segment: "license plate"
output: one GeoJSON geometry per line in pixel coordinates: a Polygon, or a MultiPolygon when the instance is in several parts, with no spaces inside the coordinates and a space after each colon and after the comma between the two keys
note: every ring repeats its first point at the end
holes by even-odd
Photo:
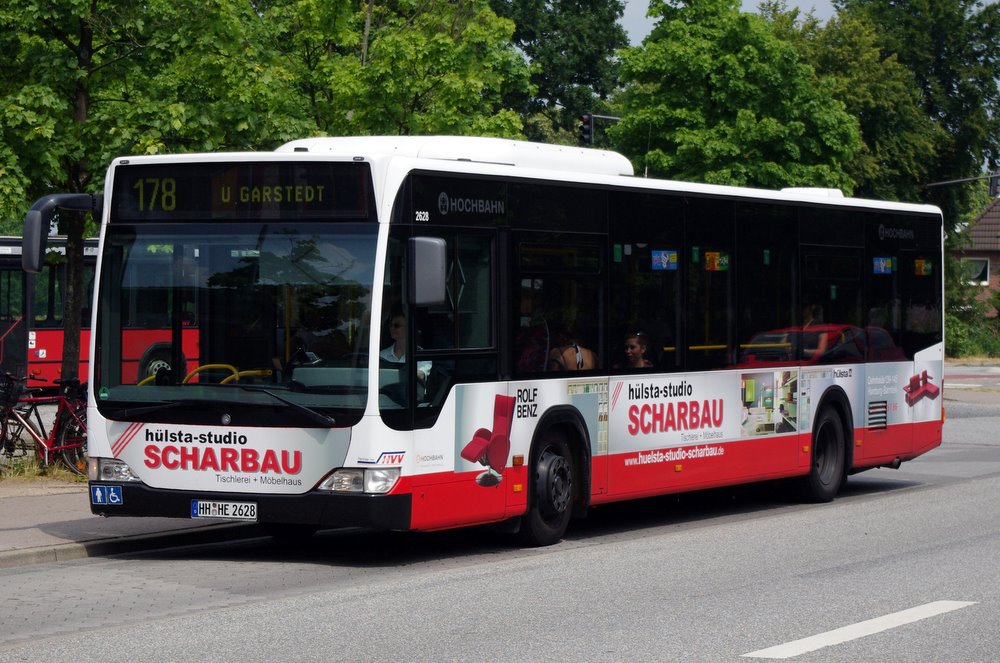
{"type": "Polygon", "coordinates": [[[233,520],[257,521],[257,507],[256,503],[197,500],[191,500],[191,518],[207,518],[233,520]]]}

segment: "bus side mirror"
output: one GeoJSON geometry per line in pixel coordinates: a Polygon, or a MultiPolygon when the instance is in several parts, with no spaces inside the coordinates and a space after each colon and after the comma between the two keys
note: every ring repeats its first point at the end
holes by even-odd
{"type": "Polygon", "coordinates": [[[46,246],[48,224],[43,222],[42,213],[37,210],[33,209],[26,212],[22,237],[22,267],[24,271],[31,273],[38,273],[42,268],[46,246]]]}
{"type": "Polygon", "coordinates": [[[446,300],[446,243],[444,239],[431,237],[412,237],[409,241],[409,254],[408,258],[409,272],[409,299],[411,304],[418,306],[442,305],[446,300]]]}
{"type": "Polygon", "coordinates": [[[25,272],[36,273],[41,270],[45,259],[46,242],[53,219],[59,209],[77,212],[91,213],[99,222],[103,205],[103,196],[88,194],[54,194],[39,199],[25,215],[22,239],[22,267],[25,272]]]}

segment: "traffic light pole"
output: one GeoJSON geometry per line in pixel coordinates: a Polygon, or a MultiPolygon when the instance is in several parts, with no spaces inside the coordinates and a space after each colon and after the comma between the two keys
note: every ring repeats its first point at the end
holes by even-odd
{"type": "Polygon", "coordinates": [[[580,144],[587,146],[593,145],[595,136],[595,120],[599,119],[611,122],[619,121],[621,117],[596,114],[588,112],[580,116],[580,123],[578,127],[580,144]]]}

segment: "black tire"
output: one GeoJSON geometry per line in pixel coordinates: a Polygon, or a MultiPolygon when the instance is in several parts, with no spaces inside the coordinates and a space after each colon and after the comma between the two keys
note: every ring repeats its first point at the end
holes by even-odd
{"type": "Polygon", "coordinates": [[[811,466],[809,474],[802,478],[800,486],[803,500],[819,503],[831,501],[838,493],[845,479],[846,447],[843,421],[831,408],[825,408],[820,414],[814,425],[811,466]]]}
{"type": "Polygon", "coordinates": [[[574,460],[564,436],[556,431],[548,431],[542,439],[529,482],[529,499],[527,513],[523,516],[519,533],[523,543],[532,546],[545,546],[554,544],[561,540],[571,519],[574,505],[575,475],[574,460]]]}
{"type": "Polygon", "coordinates": [[[64,465],[71,471],[80,475],[86,475],[88,462],[87,453],[87,438],[85,425],[86,419],[86,406],[76,409],[76,414],[80,419],[79,423],[75,417],[67,415],[62,423],[58,437],[58,447],[70,446],[70,448],[60,450],[60,457],[64,465]]]}

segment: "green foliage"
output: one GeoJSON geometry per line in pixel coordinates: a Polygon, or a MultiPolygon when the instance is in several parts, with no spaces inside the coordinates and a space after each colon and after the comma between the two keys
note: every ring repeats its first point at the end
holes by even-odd
{"type": "MultiPolygon", "coordinates": [[[[1000,163],[1000,90],[997,85],[997,73],[1000,69],[1000,4],[984,4],[976,0],[913,0],[904,3],[879,0],[841,0],[842,12],[858,17],[876,29],[883,55],[895,57],[912,75],[920,92],[923,115],[938,127],[933,150],[925,156],[925,171],[929,182],[942,182],[979,175],[984,161],[993,169],[1000,163]]],[[[951,230],[973,207],[974,186],[948,186],[928,189],[923,199],[944,209],[947,227],[951,230]]]]}
{"type": "Polygon", "coordinates": [[[947,356],[955,358],[970,357],[1000,357],[1000,330],[997,325],[990,322],[983,324],[984,318],[979,321],[971,322],[964,316],[959,316],[949,312],[945,317],[945,327],[946,331],[945,346],[947,356]]]}
{"type": "Polygon", "coordinates": [[[813,69],[802,62],[793,43],[780,38],[769,22],[759,16],[739,13],[737,2],[729,0],[693,0],[689,2],[652,2],[650,11],[662,17],[643,45],[622,53],[622,77],[627,86],[619,99],[623,120],[610,130],[618,145],[637,158],[637,171],[678,179],[775,188],[786,186],[823,186],[851,190],[853,182],[841,166],[861,147],[857,123],[834,97],[834,81],[816,76],[813,69]]]}
{"type": "Polygon", "coordinates": [[[786,39],[795,43],[800,56],[814,68],[818,75],[832,82],[832,93],[850,115],[858,120],[862,142],[860,149],[842,165],[854,183],[854,195],[873,199],[917,201],[925,197],[920,185],[928,181],[928,165],[943,137],[941,130],[923,111],[921,93],[912,74],[900,63],[895,55],[884,55],[880,47],[880,37],[872,24],[848,13],[835,15],[824,26],[811,16],[800,19],[797,9],[788,10],[784,2],[771,2],[768,6],[767,18],[786,39]]]}
{"type": "Polygon", "coordinates": [[[547,142],[555,135],[560,143],[576,144],[576,119],[587,110],[600,112],[603,103],[618,87],[616,52],[628,45],[627,35],[619,23],[625,7],[620,0],[491,0],[491,5],[497,14],[513,21],[516,26],[512,41],[531,65],[531,90],[519,90],[505,96],[504,105],[519,112],[525,119],[526,133],[530,139],[547,142]],[[548,117],[548,122],[538,122],[540,114],[548,117]]]}
{"type": "Polygon", "coordinates": [[[483,0],[455,3],[439,1],[432,3],[433,11],[424,11],[422,3],[390,14],[383,12],[376,17],[365,61],[353,70],[357,85],[339,104],[339,123],[345,133],[423,134],[430,133],[520,136],[521,122],[516,114],[500,106],[506,88],[526,89],[527,67],[509,43],[514,27],[510,21],[498,18],[483,0]]]}

